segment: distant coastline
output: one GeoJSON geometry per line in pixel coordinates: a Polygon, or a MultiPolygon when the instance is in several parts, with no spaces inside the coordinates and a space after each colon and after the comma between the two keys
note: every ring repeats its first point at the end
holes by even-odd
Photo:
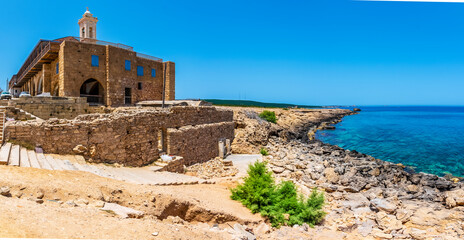
{"type": "Polygon", "coordinates": [[[248,100],[234,100],[214,99],[201,99],[208,102],[210,102],[214,105],[219,106],[233,106],[248,107],[252,107],[273,108],[296,108],[294,107],[303,108],[323,108],[323,106],[307,105],[299,105],[284,103],[269,103],[256,101],[248,100]]]}
{"type": "Polygon", "coordinates": [[[210,102],[214,105],[219,106],[230,106],[249,107],[272,108],[334,108],[351,109],[357,106],[349,105],[344,106],[340,105],[325,106],[311,105],[301,105],[285,103],[271,103],[263,102],[248,100],[237,100],[217,99],[200,99],[204,101],[210,102]]]}

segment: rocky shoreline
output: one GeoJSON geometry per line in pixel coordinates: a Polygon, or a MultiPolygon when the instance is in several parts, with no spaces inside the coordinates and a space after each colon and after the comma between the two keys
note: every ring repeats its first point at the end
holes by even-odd
{"type": "Polygon", "coordinates": [[[316,187],[326,192],[328,214],[324,223],[316,228],[328,229],[350,239],[464,239],[463,223],[464,197],[463,183],[455,179],[448,179],[430,174],[416,173],[402,165],[383,161],[355,151],[351,151],[313,139],[316,130],[339,121],[345,116],[356,113],[347,110],[325,109],[318,112],[314,110],[276,110],[278,124],[270,124],[255,117],[260,109],[235,109],[236,137],[232,150],[240,149],[241,153],[252,153],[242,151],[255,151],[260,148],[266,148],[270,155],[264,158],[270,168],[278,179],[294,181],[303,193],[309,193],[312,188],[316,187]],[[244,144],[248,139],[251,146],[244,144]]]}

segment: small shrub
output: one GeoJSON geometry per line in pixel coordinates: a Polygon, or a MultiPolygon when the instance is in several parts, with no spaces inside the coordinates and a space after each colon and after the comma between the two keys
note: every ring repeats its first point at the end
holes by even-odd
{"type": "Polygon", "coordinates": [[[274,227],[279,227],[283,225],[291,226],[295,224],[299,225],[306,223],[313,226],[321,221],[324,217],[326,213],[322,209],[324,202],[324,197],[322,193],[314,189],[308,199],[304,199],[303,195],[298,195],[297,190],[293,182],[289,181],[284,181],[276,186],[272,173],[267,170],[265,163],[256,162],[255,164],[249,166],[248,175],[245,179],[244,183],[231,190],[232,193],[231,198],[239,201],[254,213],[258,212],[263,216],[269,219],[274,227]]]}
{"type": "Polygon", "coordinates": [[[257,162],[253,165],[250,165],[248,171],[248,176],[244,178],[244,183],[231,190],[232,194],[231,199],[239,201],[248,208],[254,213],[258,212],[264,207],[270,205],[271,198],[274,193],[274,180],[271,173],[266,168],[266,164],[257,162]]]}
{"type": "Polygon", "coordinates": [[[261,147],[260,154],[264,156],[268,156],[269,154],[267,150],[268,149],[262,148],[261,147]]]}
{"type": "Polygon", "coordinates": [[[272,123],[276,123],[277,121],[277,119],[275,113],[276,112],[265,110],[259,114],[259,117],[267,121],[272,123]]]}

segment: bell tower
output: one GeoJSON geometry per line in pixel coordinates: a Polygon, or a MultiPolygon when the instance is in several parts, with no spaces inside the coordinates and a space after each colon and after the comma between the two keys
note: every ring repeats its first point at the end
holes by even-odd
{"type": "Polygon", "coordinates": [[[82,18],[78,21],[79,27],[80,36],[81,40],[86,39],[96,39],[96,25],[98,21],[98,18],[94,17],[93,16],[87,6],[87,9],[82,18]]]}

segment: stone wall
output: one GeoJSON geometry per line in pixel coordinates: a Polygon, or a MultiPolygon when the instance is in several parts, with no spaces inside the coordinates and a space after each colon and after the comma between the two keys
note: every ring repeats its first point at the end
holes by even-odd
{"type": "Polygon", "coordinates": [[[89,113],[89,104],[87,103],[85,98],[73,97],[21,97],[19,98],[14,98],[9,101],[9,106],[12,107],[24,110],[26,112],[45,120],[51,118],[70,119],[74,118],[79,115],[89,113]]]}
{"type": "Polygon", "coordinates": [[[168,154],[173,155],[183,156],[186,165],[190,165],[212,159],[219,155],[218,141],[222,139],[234,139],[234,122],[221,122],[219,123],[205,124],[194,126],[187,126],[179,128],[167,128],[167,148],[168,154]]]}
{"type": "Polygon", "coordinates": [[[158,159],[160,146],[159,145],[160,136],[159,131],[163,130],[167,133],[162,142],[166,142],[166,149],[168,154],[182,156],[187,164],[205,161],[218,156],[218,141],[227,138],[232,140],[234,136],[233,119],[233,111],[221,110],[211,107],[174,107],[169,109],[151,108],[137,108],[117,110],[109,114],[91,114],[79,116],[72,120],[60,119],[52,119],[44,122],[32,121],[22,122],[18,121],[7,123],[5,130],[5,139],[9,141],[13,140],[18,143],[26,143],[41,146],[46,153],[67,154],[79,153],[91,162],[119,163],[130,166],[140,166],[148,164],[158,159]]]}

